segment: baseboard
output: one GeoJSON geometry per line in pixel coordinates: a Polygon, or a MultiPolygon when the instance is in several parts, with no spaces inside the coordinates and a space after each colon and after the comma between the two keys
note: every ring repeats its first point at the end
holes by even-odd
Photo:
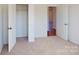
{"type": "Polygon", "coordinates": [[[70,40],[70,42],[74,43],[79,45],[79,41],[75,40],[70,40]]]}
{"type": "Polygon", "coordinates": [[[36,39],[32,40],[28,40],[28,42],[34,42],[35,40],[36,39]]]}
{"type": "Polygon", "coordinates": [[[24,37],[28,38],[28,36],[23,36],[21,37],[15,37],[18,38],[24,38],[24,37]]]}
{"type": "MultiPolygon", "coordinates": [[[[21,38],[24,37],[29,37],[27,36],[21,36],[21,38]]],[[[18,35],[16,38],[20,38],[18,35]]]]}
{"type": "Polygon", "coordinates": [[[0,48],[0,53],[1,55],[1,51],[2,51],[0,48]]]}
{"type": "Polygon", "coordinates": [[[2,48],[0,48],[0,53],[1,55],[2,48]]]}
{"type": "Polygon", "coordinates": [[[47,35],[43,35],[45,36],[35,36],[35,38],[45,38],[49,36],[47,35]]]}

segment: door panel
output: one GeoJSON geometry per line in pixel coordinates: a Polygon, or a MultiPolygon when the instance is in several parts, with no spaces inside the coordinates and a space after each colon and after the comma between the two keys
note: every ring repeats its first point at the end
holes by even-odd
{"type": "Polygon", "coordinates": [[[16,5],[12,4],[9,4],[8,7],[8,51],[10,52],[15,45],[16,43],[16,5]]]}

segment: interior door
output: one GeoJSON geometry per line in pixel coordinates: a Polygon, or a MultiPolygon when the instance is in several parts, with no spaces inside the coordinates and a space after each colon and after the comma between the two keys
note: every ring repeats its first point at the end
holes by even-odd
{"type": "Polygon", "coordinates": [[[14,4],[9,4],[8,7],[8,51],[10,52],[15,45],[16,43],[16,5],[14,4]]]}

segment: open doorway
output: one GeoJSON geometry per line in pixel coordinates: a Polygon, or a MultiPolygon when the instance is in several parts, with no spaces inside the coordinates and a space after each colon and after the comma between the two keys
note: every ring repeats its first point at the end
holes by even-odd
{"type": "Polygon", "coordinates": [[[56,36],[56,7],[48,7],[48,28],[47,35],[50,36],[56,36]]]}
{"type": "Polygon", "coordinates": [[[20,39],[20,40],[24,39],[22,40],[28,40],[28,5],[24,4],[16,4],[16,41],[20,39]]]}

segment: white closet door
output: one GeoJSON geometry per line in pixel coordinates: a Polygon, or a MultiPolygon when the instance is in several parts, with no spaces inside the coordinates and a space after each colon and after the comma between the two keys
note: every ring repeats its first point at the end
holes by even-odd
{"type": "Polygon", "coordinates": [[[16,5],[14,4],[9,4],[8,7],[8,51],[10,52],[15,45],[16,43],[16,5]]]}

